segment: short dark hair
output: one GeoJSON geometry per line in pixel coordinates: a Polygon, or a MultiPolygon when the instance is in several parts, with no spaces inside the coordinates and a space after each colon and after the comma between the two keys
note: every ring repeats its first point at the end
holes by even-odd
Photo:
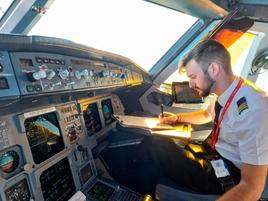
{"type": "Polygon", "coordinates": [[[187,65],[190,60],[195,60],[199,65],[200,63],[203,71],[204,73],[207,69],[210,63],[215,62],[219,63],[227,74],[231,72],[231,60],[230,55],[226,48],[219,42],[215,40],[209,39],[211,40],[206,40],[202,41],[199,43],[184,56],[181,62],[181,66],[184,67],[187,65]]]}

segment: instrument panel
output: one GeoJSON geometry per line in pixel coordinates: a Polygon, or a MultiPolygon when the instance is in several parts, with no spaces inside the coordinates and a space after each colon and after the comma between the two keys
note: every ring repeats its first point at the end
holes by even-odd
{"type": "MultiPolygon", "coordinates": [[[[97,200],[89,192],[105,187],[106,181],[99,178],[98,173],[92,151],[108,134],[110,130],[115,128],[116,124],[113,118],[113,114],[124,114],[124,107],[118,96],[112,93],[115,89],[143,83],[145,74],[135,64],[123,57],[91,49],[87,49],[63,40],[55,42],[57,40],[43,37],[18,37],[14,35],[8,36],[4,35],[0,42],[0,101],[5,101],[0,108],[0,163],[0,201],[66,201],[72,197],[76,191],[80,190],[87,195],[87,200],[97,200]]],[[[108,184],[113,190],[113,195],[108,200],[113,198],[118,193],[116,184],[108,184]]]]}
{"type": "Polygon", "coordinates": [[[67,200],[79,189],[87,190],[95,180],[98,174],[91,150],[97,143],[97,139],[107,127],[114,128],[115,125],[112,116],[115,113],[121,113],[124,109],[118,97],[114,95],[102,95],[102,96],[73,101],[52,106],[46,107],[37,107],[23,113],[11,114],[7,116],[0,118],[2,129],[6,132],[6,136],[2,135],[2,141],[7,141],[0,151],[0,176],[5,179],[0,182],[4,187],[5,197],[0,198],[4,201],[38,200],[43,201],[63,201],[67,200]],[[91,142],[95,139],[95,143],[91,142]]]}
{"type": "Polygon", "coordinates": [[[18,85],[20,89],[21,95],[26,96],[24,95],[40,94],[50,92],[91,89],[97,89],[113,87],[124,86],[128,84],[139,83],[143,81],[142,75],[119,65],[107,62],[94,60],[84,59],[73,57],[56,54],[29,52],[14,52],[10,53],[11,59],[18,82],[18,85]]]}

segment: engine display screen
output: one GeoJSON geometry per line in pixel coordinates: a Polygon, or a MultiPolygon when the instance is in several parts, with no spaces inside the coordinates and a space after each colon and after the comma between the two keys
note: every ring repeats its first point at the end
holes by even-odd
{"type": "Polygon", "coordinates": [[[7,189],[5,191],[6,200],[9,201],[29,201],[31,197],[31,194],[28,186],[27,181],[26,179],[23,179],[7,189]]]}
{"type": "Polygon", "coordinates": [[[69,163],[67,158],[64,158],[64,159],[60,161],[51,167],[46,170],[40,175],[40,179],[41,187],[43,195],[45,201],[66,201],[70,198],[72,197],[75,192],[75,186],[72,175],[69,163]]]}
{"type": "Polygon", "coordinates": [[[59,152],[64,149],[64,145],[63,140],[58,121],[56,114],[56,113],[52,112],[52,113],[43,114],[38,116],[29,118],[25,120],[24,125],[26,130],[26,134],[31,150],[33,157],[35,163],[38,164],[42,162],[51,157],[59,152]]]}
{"type": "Polygon", "coordinates": [[[95,200],[102,201],[108,201],[109,199],[112,195],[114,191],[114,188],[111,187],[105,184],[100,182],[96,182],[96,184],[88,191],[88,195],[90,198],[94,198],[95,200]]]}
{"type": "Polygon", "coordinates": [[[101,102],[103,115],[104,117],[105,125],[107,125],[115,121],[112,116],[113,116],[114,112],[113,111],[112,104],[110,99],[105,99],[107,100],[102,100],[101,102]]]}
{"type": "Polygon", "coordinates": [[[99,114],[98,107],[97,103],[90,103],[83,111],[83,115],[88,135],[92,135],[97,132],[101,130],[102,127],[100,118],[99,114]]]}
{"type": "Polygon", "coordinates": [[[87,165],[83,167],[80,171],[79,178],[80,176],[80,181],[82,185],[85,185],[88,180],[92,177],[92,172],[90,163],[87,164],[87,165]]]}

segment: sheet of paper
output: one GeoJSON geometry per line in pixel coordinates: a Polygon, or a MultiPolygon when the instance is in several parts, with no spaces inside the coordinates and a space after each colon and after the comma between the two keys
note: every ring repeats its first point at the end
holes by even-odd
{"type": "Polygon", "coordinates": [[[174,129],[174,127],[170,125],[164,124],[160,124],[159,120],[158,118],[144,117],[137,116],[123,115],[115,115],[114,117],[118,120],[121,125],[127,127],[131,127],[146,128],[156,130],[167,130],[174,129]]]}
{"type": "Polygon", "coordinates": [[[185,138],[189,139],[191,136],[191,135],[190,131],[182,130],[159,130],[155,131],[151,131],[152,134],[155,134],[169,137],[180,138],[185,138]]]}
{"type": "Polygon", "coordinates": [[[169,125],[165,124],[160,124],[159,119],[157,118],[142,117],[138,116],[120,115],[115,115],[115,117],[122,126],[127,127],[133,127],[150,129],[151,133],[153,134],[162,135],[170,137],[183,138],[190,138],[191,136],[191,125],[189,124],[182,124],[174,126],[169,125]]]}

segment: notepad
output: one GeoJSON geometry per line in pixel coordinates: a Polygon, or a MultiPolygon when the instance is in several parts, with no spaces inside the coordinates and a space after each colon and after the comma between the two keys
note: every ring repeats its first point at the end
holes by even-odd
{"type": "Polygon", "coordinates": [[[191,125],[189,124],[181,124],[174,126],[173,126],[166,124],[160,124],[160,122],[158,118],[144,117],[137,116],[123,115],[115,115],[114,118],[124,127],[129,127],[142,128],[149,129],[152,135],[153,134],[162,135],[171,137],[186,138],[190,138],[191,136],[191,125]]]}
{"type": "Polygon", "coordinates": [[[158,118],[146,117],[135,116],[127,115],[114,115],[115,118],[122,126],[127,127],[131,127],[146,128],[154,130],[169,130],[174,129],[174,127],[170,125],[166,124],[160,124],[160,122],[158,118]]]}

